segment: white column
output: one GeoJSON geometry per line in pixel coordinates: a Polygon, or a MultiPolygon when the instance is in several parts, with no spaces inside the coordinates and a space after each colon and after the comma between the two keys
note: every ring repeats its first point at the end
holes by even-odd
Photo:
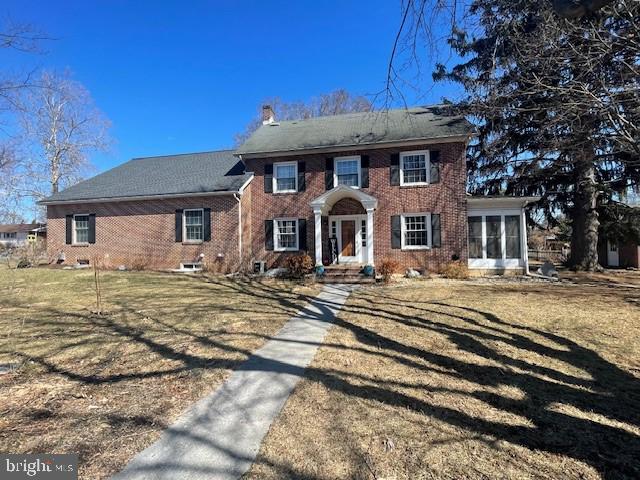
{"type": "Polygon", "coordinates": [[[321,225],[322,221],[321,216],[321,209],[314,209],[315,223],[315,258],[315,262],[316,266],[322,265],[322,240],[321,225]]]}
{"type": "Polygon", "coordinates": [[[367,260],[369,265],[374,266],[374,237],[373,233],[374,231],[373,216],[374,208],[366,208],[367,216],[366,228],[367,250],[367,260]]]}

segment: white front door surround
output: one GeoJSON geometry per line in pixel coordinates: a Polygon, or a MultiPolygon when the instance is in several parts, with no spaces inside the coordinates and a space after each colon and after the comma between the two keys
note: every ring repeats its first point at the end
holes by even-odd
{"type": "MultiPolygon", "coordinates": [[[[351,198],[360,202],[367,214],[340,216],[332,216],[329,220],[329,226],[331,230],[331,218],[355,221],[356,243],[355,241],[356,255],[345,258],[345,263],[351,262],[364,263],[374,266],[374,237],[373,232],[374,212],[377,207],[377,199],[357,189],[343,185],[338,186],[325,192],[310,203],[314,213],[315,238],[315,260],[316,266],[322,265],[322,216],[326,216],[336,202],[344,198],[351,198]],[[362,245],[362,238],[366,238],[366,246],[362,245]],[[361,229],[364,220],[365,234],[361,229]]],[[[339,235],[339,252],[342,252],[341,245],[341,238],[339,235]]],[[[335,227],[338,228],[338,222],[335,227]]]]}
{"type": "Polygon", "coordinates": [[[335,233],[338,249],[338,261],[340,264],[347,263],[366,264],[368,259],[367,254],[367,215],[362,214],[358,215],[345,215],[329,216],[329,236],[331,237],[335,233]],[[346,232],[346,227],[343,231],[343,225],[351,225],[353,222],[354,228],[354,239],[354,255],[347,255],[344,251],[349,249],[349,246],[343,244],[346,232]]]}

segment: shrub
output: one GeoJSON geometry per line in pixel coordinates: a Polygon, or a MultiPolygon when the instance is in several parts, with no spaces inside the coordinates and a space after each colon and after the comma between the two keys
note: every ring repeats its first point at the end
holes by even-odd
{"type": "Polygon", "coordinates": [[[469,277],[468,266],[463,262],[458,260],[450,262],[443,267],[440,272],[443,277],[450,279],[465,279],[469,277]]]}
{"type": "Polygon", "coordinates": [[[314,267],[314,263],[311,257],[307,254],[298,254],[287,257],[284,263],[285,268],[287,268],[289,275],[294,278],[302,278],[306,274],[311,273],[314,267]]]}
{"type": "Polygon", "coordinates": [[[396,273],[400,270],[400,263],[397,261],[388,259],[384,259],[378,269],[379,272],[382,276],[384,282],[387,283],[391,280],[392,275],[396,273]]]}

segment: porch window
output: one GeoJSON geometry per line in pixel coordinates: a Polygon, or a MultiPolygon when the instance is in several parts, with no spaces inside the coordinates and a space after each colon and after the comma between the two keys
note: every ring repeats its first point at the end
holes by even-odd
{"type": "Polygon", "coordinates": [[[420,214],[416,215],[403,215],[402,228],[402,249],[424,249],[429,247],[429,238],[430,218],[430,214],[420,214]]]}
{"type": "Polygon", "coordinates": [[[288,193],[297,191],[297,162],[288,162],[286,163],[278,163],[274,164],[274,186],[273,191],[280,193],[288,193]]]}
{"type": "Polygon", "coordinates": [[[483,258],[482,231],[482,216],[474,216],[472,217],[468,217],[469,239],[469,258],[483,258]]]}
{"type": "Polygon", "coordinates": [[[486,216],[486,238],[487,258],[492,259],[502,259],[501,226],[501,216],[486,216]]]}
{"type": "Polygon", "coordinates": [[[204,232],[203,209],[190,209],[188,210],[184,210],[184,238],[186,242],[200,242],[204,240],[204,232]]]}
{"type": "Polygon", "coordinates": [[[335,158],[335,173],[334,186],[343,185],[354,187],[360,187],[360,157],[344,157],[344,158],[335,158]]]}
{"type": "Polygon", "coordinates": [[[74,215],[74,227],[73,231],[74,235],[74,244],[84,244],[88,243],[89,239],[89,215],[74,215]]]}
{"type": "Polygon", "coordinates": [[[275,241],[274,250],[279,251],[298,251],[298,219],[274,219],[274,225],[275,241]]]}
{"type": "Polygon", "coordinates": [[[400,185],[415,185],[426,184],[429,182],[428,177],[428,151],[418,151],[416,152],[406,152],[400,154],[400,185]]]}
{"type": "Polygon", "coordinates": [[[520,217],[515,215],[504,216],[505,220],[506,253],[506,258],[520,258],[521,254],[520,248],[521,244],[520,229],[520,217]]]}

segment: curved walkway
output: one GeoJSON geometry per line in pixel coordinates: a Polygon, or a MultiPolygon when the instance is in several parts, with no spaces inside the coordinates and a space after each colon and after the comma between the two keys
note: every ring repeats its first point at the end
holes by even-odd
{"type": "Polygon", "coordinates": [[[314,356],[335,316],[349,296],[352,288],[342,285],[326,285],[319,295],[285,325],[276,336],[258,350],[218,389],[189,408],[156,442],[133,458],[123,471],[111,478],[117,480],[160,479],[164,480],[219,479],[237,479],[248,470],[257,455],[262,440],[314,356]]]}

